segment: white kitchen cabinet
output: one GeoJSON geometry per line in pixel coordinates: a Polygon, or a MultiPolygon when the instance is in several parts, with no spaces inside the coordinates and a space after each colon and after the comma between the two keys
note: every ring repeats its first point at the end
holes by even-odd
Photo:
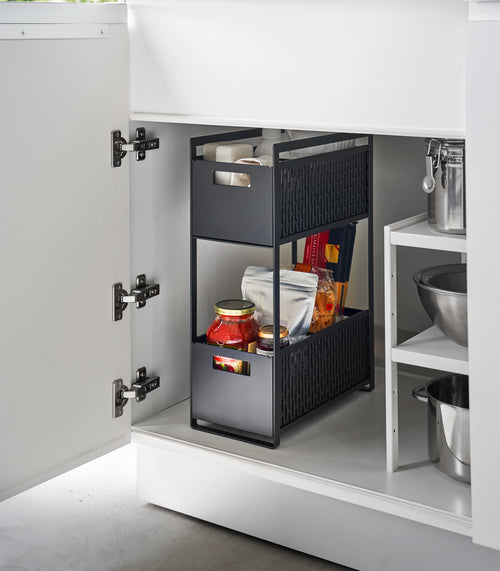
{"type": "Polygon", "coordinates": [[[247,0],[232,2],[221,0],[183,2],[179,0],[128,0],[130,21],[131,61],[131,111],[155,120],[164,115],[167,120],[202,124],[313,129],[360,133],[461,136],[465,127],[465,63],[462,57],[449,57],[442,66],[439,58],[444,46],[452,46],[454,56],[464,48],[468,4],[462,0],[401,0],[397,2],[362,0],[309,1],[306,8],[300,0],[275,0],[266,3],[247,0]]]}
{"type": "MultiPolygon", "coordinates": [[[[135,406],[133,437],[139,453],[138,494],[149,501],[360,569],[496,569],[500,564],[500,554],[472,542],[500,549],[497,514],[500,500],[488,462],[500,462],[490,443],[498,422],[482,368],[494,367],[493,311],[485,318],[485,305],[495,299],[489,282],[483,301],[484,266],[481,238],[484,220],[494,219],[493,208],[479,214],[479,202],[494,201],[481,178],[488,180],[496,160],[483,161],[482,144],[486,132],[489,154],[495,147],[486,115],[475,104],[467,116],[468,190],[481,181],[481,189],[468,192],[468,243],[471,301],[478,309],[471,320],[470,383],[483,376],[471,390],[473,487],[449,480],[425,461],[425,411],[402,394],[400,432],[403,470],[389,475],[385,468],[385,424],[383,380],[372,394],[354,394],[283,437],[281,446],[274,451],[191,430],[188,423],[189,371],[188,227],[189,219],[189,138],[233,125],[373,132],[377,135],[464,136],[464,107],[480,99],[487,74],[477,70],[496,38],[482,35],[484,23],[474,24],[469,51],[477,83],[465,97],[465,61],[459,55],[443,67],[428,64],[446,41],[460,53],[465,46],[466,3],[459,1],[378,3],[376,15],[368,2],[349,2],[316,3],[320,13],[302,3],[275,2],[257,20],[246,3],[129,2],[129,29],[124,6],[0,5],[0,38],[0,47],[3,88],[0,95],[5,118],[2,142],[2,287],[3,309],[2,350],[4,378],[1,421],[4,495],[14,493],[130,439],[130,404],[120,419],[112,419],[112,382],[120,377],[127,385],[140,365],[161,377],[161,387],[135,406]],[[149,152],[143,163],[126,156],[123,167],[110,167],[110,132],[117,128],[127,135],[127,39],[131,40],[132,119],[143,121],[149,135],[160,138],[160,149],[149,152]],[[121,281],[127,291],[141,272],[159,284],[162,292],[142,309],[126,308],[122,321],[111,321],[112,284],[121,281]],[[270,65],[265,57],[256,71],[249,58],[271,54],[280,36],[287,54],[270,65]],[[302,27],[306,38],[337,37],[339,44],[291,42],[302,27]],[[431,83],[443,94],[430,102],[419,87],[431,83]],[[417,20],[436,31],[422,41],[417,20]],[[260,38],[259,51],[249,54],[249,41],[260,38]],[[242,51],[235,30],[242,21],[242,51]],[[232,36],[228,53],[222,30],[232,36]],[[221,86],[222,70],[232,78],[221,86]],[[301,74],[317,83],[297,82],[301,74]],[[217,21],[206,11],[213,6],[217,21]]],[[[241,269],[248,263],[267,263],[255,251],[215,253],[207,244],[201,275],[234,268],[235,279],[227,287],[237,288],[241,269]]],[[[377,156],[382,170],[396,170],[397,156],[377,156]]],[[[206,299],[211,301],[221,283],[207,284],[206,299]]],[[[487,225],[490,245],[496,242],[495,223],[487,225]]]]}

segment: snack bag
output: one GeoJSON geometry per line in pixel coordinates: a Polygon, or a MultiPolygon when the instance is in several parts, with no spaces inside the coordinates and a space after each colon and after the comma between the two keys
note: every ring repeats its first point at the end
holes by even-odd
{"type": "Polygon", "coordinates": [[[313,313],[309,329],[309,333],[315,333],[333,324],[335,319],[337,302],[336,287],[333,276],[333,271],[318,267],[306,264],[296,264],[293,270],[303,272],[316,274],[318,277],[318,283],[313,313]]]}
{"type": "Polygon", "coordinates": [[[342,315],[344,312],[344,307],[346,298],[352,260],[356,233],[356,221],[318,234],[308,236],[306,240],[303,261],[304,264],[309,264],[313,266],[332,270],[336,284],[336,315],[342,315]]]}
{"type": "MultiPolygon", "coordinates": [[[[314,309],[315,297],[317,293],[318,277],[312,271],[308,274],[281,267],[280,272],[280,324],[286,327],[289,331],[290,344],[306,338],[310,325],[314,309]]],[[[273,269],[254,266],[248,266],[244,273],[241,284],[242,298],[254,303],[256,307],[255,318],[259,325],[273,324],[273,269]]]]}

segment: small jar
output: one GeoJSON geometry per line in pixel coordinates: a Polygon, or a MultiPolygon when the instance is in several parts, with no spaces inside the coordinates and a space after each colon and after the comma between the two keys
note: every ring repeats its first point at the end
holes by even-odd
{"type": "MultiPolygon", "coordinates": [[[[259,328],[257,342],[256,354],[271,356],[274,352],[274,344],[273,325],[266,325],[259,328]]],[[[280,348],[286,347],[289,343],[289,332],[287,328],[283,326],[280,326],[280,348]]]]}
{"type": "Polygon", "coordinates": [[[255,309],[255,304],[245,300],[237,299],[221,300],[215,304],[214,308],[216,315],[215,319],[208,329],[207,334],[207,343],[213,345],[254,353],[256,352],[256,344],[259,327],[253,316],[255,309]]]}

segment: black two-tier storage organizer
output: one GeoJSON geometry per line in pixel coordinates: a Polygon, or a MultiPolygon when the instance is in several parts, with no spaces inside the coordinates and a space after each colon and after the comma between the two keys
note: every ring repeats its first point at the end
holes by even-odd
{"type": "Polygon", "coordinates": [[[250,140],[262,136],[262,129],[246,130],[191,139],[191,426],[197,429],[272,447],[279,446],[281,432],[314,411],[340,397],[358,389],[371,390],[374,385],[373,354],[373,288],[372,137],[368,136],[368,144],[294,159],[279,159],[282,153],[367,137],[363,135],[335,134],[275,144],[273,148],[273,167],[207,161],[198,153],[206,142],[250,140]],[[369,310],[345,309],[346,318],[300,342],[275,351],[272,357],[215,347],[206,343],[206,336],[197,332],[197,240],[220,241],[273,248],[273,284],[274,346],[279,348],[279,287],[280,245],[291,243],[293,263],[297,261],[297,240],[333,227],[368,218],[369,310]],[[228,373],[212,367],[214,354],[249,362],[250,376],[228,373]],[[215,171],[250,174],[251,187],[226,186],[215,183],[215,171]]]}

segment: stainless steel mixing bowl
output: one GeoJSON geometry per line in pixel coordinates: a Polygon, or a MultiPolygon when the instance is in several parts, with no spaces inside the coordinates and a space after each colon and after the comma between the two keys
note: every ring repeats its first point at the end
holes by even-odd
{"type": "Polygon", "coordinates": [[[467,325],[467,293],[466,264],[452,264],[429,267],[416,272],[413,277],[416,284],[421,301],[427,313],[437,327],[448,337],[455,342],[463,346],[468,346],[467,325]]]}

